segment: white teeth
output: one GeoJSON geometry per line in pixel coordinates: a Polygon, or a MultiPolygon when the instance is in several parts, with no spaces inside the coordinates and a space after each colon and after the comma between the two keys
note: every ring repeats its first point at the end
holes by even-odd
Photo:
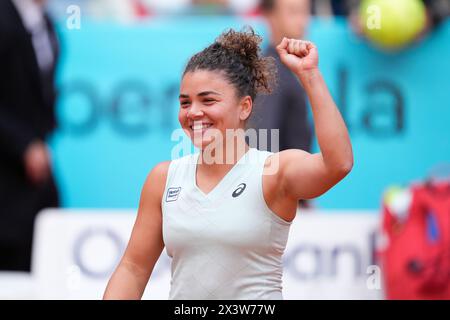
{"type": "Polygon", "coordinates": [[[212,126],[212,124],[196,124],[192,126],[191,125],[191,129],[196,130],[201,130],[206,128],[210,128],[208,127],[212,126]]]}

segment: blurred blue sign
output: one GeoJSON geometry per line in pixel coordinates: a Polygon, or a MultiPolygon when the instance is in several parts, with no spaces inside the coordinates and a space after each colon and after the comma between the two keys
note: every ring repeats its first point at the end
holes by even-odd
{"type": "MultiPolygon", "coordinates": [[[[58,77],[60,96],[57,111],[60,127],[51,140],[56,175],[64,207],[119,208],[137,207],[142,186],[149,171],[158,162],[170,159],[172,149],[178,141],[171,141],[171,132],[179,126],[177,116],[179,83],[182,71],[189,57],[209,44],[225,29],[250,24],[261,34],[268,35],[262,21],[225,18],[182,17],[170,20],[158,19],[141,24],[82,23],[81,29],[66,29],[63,22],[60,28],[63,54],[58,77]]],[[[424,178],[433,165],[450,161],[450,23],[445,24],[422,42],[398,54],[381,53],[352,33],[345,20],[327,21],[313,20],[308,37],[318,45],[320,57],[320,67],[332,93],[350,129],[355,155],[355,167],[348,177],[316,202],[318,207],[338,209],[350,208],[371,209],[379,207],[382,193],[390,184],[406,184],[424,178]]]]}

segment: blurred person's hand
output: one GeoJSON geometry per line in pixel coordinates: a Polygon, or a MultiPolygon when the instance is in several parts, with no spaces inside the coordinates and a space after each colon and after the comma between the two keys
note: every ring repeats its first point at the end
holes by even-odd
{"type": "Polygon", "coordinates": [[[25,152],[24,158],[25,170],[29,180],[35,184],[39,184],[45,182],[49,178],[50,174],[50,156],[48,148],[44,142],[38,140],[31,143],[28,147],[25,152]]]}
{"type": "Polygon", "coordinates": [[[281,42],[276,48],[281,60],[292,72],[301,77],[306,75],[317,70],[318,66],[318,54],[316,46],[312,42],[294,39],[283,38],[281,42]]]}

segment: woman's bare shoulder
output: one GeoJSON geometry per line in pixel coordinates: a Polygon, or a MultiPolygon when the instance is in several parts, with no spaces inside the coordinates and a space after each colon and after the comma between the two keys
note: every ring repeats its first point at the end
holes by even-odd
{"type": "Polygon", "coordinates": [[[164,161],[159,163],[155,165],[149,173],[144,184],[142,192],[142,196],[154,198],[161,199],[164,192],[167,177],[169,168],[171,161],[164,161]]]}

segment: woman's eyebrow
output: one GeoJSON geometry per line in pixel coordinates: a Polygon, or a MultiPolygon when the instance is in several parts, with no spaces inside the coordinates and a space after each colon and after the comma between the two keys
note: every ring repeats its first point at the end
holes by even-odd
{"type": "MultiPolygon", "coordinates": [[[[198,93],[197,96],[201,97],[209,95],[221,95],[220,93],[213,91],[205,91],[198,93]]],[[[185,94],[180,94],[178,99],[189,98],[189,95],[185,94]]]]}
{"type": "Polygon", "coordinates": [[[213,91],[203,91],[205,92],[201,92],[197,94],[197,96],[201,96],[214,95],[221,95],[220,93],[213,91]]]}

